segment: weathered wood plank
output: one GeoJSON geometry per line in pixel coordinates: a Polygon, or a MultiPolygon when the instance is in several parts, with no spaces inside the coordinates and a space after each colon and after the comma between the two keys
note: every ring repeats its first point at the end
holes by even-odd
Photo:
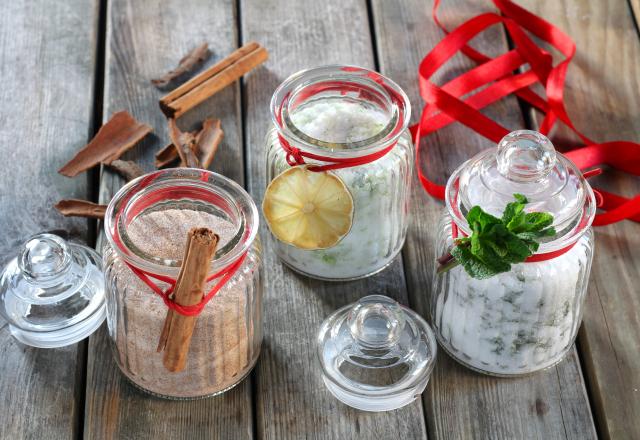
{"type": "MultiPolygon", "coordinates": [[[[316,335],[321,321],[338,307],[350,303],[367,294],[380,293],[392,296],[405,304],[407,300],[402,264],[399,260],[382,273],[364,281],[348,283],[329,283],[315,281],[296,275],[278,261],[272,249],[272,240],[263,224],[262,232],[267,270],[265,280],[265,341],[255,374],[257,434],[260,438],[281,440],[306,438],[327,439],[373,439],[422,438],[426,436],[422,408],[419,400],[408,407],[389,413],[367,413],[351,409],[337,401],[326,389],[321,379],[315,351],[316,335]]],[[[261,2],[242,1],[242,33],[244,41],[257,40],[270,51],[270,59],[265,66],[248,75],[244,83],[249,189],[255,200],[261,201],[266,183],[264,137],[270,126],[268,104],[275,87],[289,75],[304,68],[328,63],[345,63],[373,67],[373,58],[366,4],[360,0],[299,1],[270,0],[261,2]]]]}
{"type": "MultiPolygon", "coordinates": [[[[430,437],[439,439],[488,438],[494,439],[531,438],[569,438],[578,439],[595,438],[594,427],[576,353],[574,348],[569,356],[558,366],[532,376],[516,379],[495,379],[472,372],[462,367],[441,351],[429,392],[423,395],[430,437]]],[[[423,103],[418,93],[417,68],[421,59],[444,35],[431,20],[429,7],[416,0],[394,4],[381,0],[373,0],[373,7],[381,70],[395,80],[408,92],[414,107],[414,121],[418,118],[423,103]]],[[[434,259],[435,230],[443,205],[427,195],[416,180],[412,209],[414,214],[404,255],[411,304],[424,316],[428,316],[428,305],[434,259]]],[[[430,136],[422,145],[428,149],[426,170],[443,184],[454,168],[480,150],[491,146],[490,142],[458,124],[450,126],[430,136]]],[[[439,16],[450,29],[484,9],[486,5],[463,0],[443,3],[439,16]]],[[[496,104],[485,113],[512,129],[523,128],[524,122],[517,102],[512,98],[496,104]]],[[[497,27],[474,40],[475,47],[494,55],[507,49],[503,30],[497,27]]],[[[454,77],[472,65],[468,59],[458,56],[438,73],[438,81],[443,82],[454,77]]]]}
{"type": "MultiPolygon", "coordinates": [[[[579,338],[579,344],[599,429],[600,436],[613,439],[640,438],[640,328],[640,290],[637,286],[640,275],[640,224],[626,221],[616,225],[596,228],[596,250],[583,324],[579,338]]],[[[637,115],[640,104],[640,44],[629,6],[626,2],[602,2],[595,0],[561,1],[548,4],[527,0],[520,3],[536,13],[549,19],[570,35],[576,43],[578,50],[575,60],[568,72],[565,98],[569,113],[577,127],[590,137],[600,141],[621,139],[639,141],[640,124],[637,115]]],[[[640,192],[640,180],[620,173],[608,172],[591,182],[613,192],[630,196],[640,192]]],[[[571,140],[576,139],[563,128],[558,133],[558,137],[571,140]]]]}
{"type": "MultiPolygon", "coordinates": [[[[0,153],[6,168],[0,175],[0,263],[3,268],[15,249],[27,236],[44,230],[63,229],[74,239],[85,242],[89,225],[85,219],[64,219],[51,207],[58,199],[73,197],[86,198],[88,194],[87,175],[72,180],[57,174],[57,169],[86,142],[91,130],[97,27],[97,1],[72,0],[67,2],[1,2],[0,10],[0,153]]],[[[3,372],[0,382],[0,438],[68,438],[77,432],[82,411],[79,405],[86,343],[60,349],[34,349],[16,342],[11,336],[6,322],[0,318],[0,368],[3,372]]]]}
{"type": "MultiPolygon", "coordinates": [[[[214,54],[207,64],[212,64],[238,47],[235,2],[231,0],[152,1],[114,0],[109,2],[105,75],[104,120],[119,109],[126,109],[139,120],[151,124],[156,135],[148,138],[127,155],[127,159],[135,160],[147,171],[153,170],[153,154],[168,142],[166,121],[158,106],[158,98],[164,94],[151,85],[150,80],[171,69],[186,52],[206,40],[214,54]]],[[[149,438],[219,438],[252,439],[252,407],[250,398],[251,382],[247,379],[233,390],[215,398],[184,402],[171,402],[151,397],[137,390],[124,379],[112,358],[105,328],[92,337],[89,345],[85,431],[86,438],[111,438],[126,439],[149,438]]],[[[224,90],[181,119],[186,126],[210,116],[221,118],[225,136],[211,168],[242,183],[244,174],[243,163],[239,84],[224,90]]],[[[107,170],[103,170],[100,188],[100,201],[106,203],[123,183],[120,177],[107,170]]]]}

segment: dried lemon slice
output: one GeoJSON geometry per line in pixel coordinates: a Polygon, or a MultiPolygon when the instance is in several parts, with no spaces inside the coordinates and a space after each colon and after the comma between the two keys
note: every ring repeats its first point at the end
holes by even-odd
{"type": "Polygon", "coordinates": [[[266,190],[263,202],[263,211],[271,232],[281,241],[303,249],[324,249],[336,245],[350,230],[353,218],[353,200],[349,191],[341,179],[331,172],[313,172],[308,170],[306,166],[296,166],[285,171],[272,180],[266,190]]]}

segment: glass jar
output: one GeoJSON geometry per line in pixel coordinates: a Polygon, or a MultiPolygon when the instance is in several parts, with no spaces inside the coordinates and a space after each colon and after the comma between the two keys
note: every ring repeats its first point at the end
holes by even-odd
{"type": "Polygon", "coordinates": [[[351,229],[337,244],[325,249],[302,249],[276,239],[275,251],[282,261],[298,272],[314,278],[329,280],[346,280],[367,277],[385,268],[399,253],[405,240],[408,223],[408,209],[414,157],[413,146],[407,127],[410,119],[410,106],[407,96],[395,83],[375,72],[361,68],[335,65],[316,68],[296,73],[283,82],[274,93],[271,103],[273,126],[266,136],[267,178],[268,182],[289,168],[303,163],[321,165],[364,158],[366,163],[335,168],[329,170],[343,181],[353,198],[353,213],[351,229]],[[301,157],[294,158],[283,149],[281,138],[301,152],[301,157]],[[321,160],[307,157],[309,155],[321,156],[321,160]]]}
{"type": "Polygon", "coordinates": [[[523,130],[508,134],[496,148],[482,152],[459,167],[449,179],[446,189],[446,207],[438,229],[436,251],[438,257],[450,250],[457,234],[470,235],[471,231],[465,217],[472,206],[479,206],[490,214],[500,218],[507,203],[514,201],[514,193],[523,194],[530,202],[524,206],[526,212],[550,212],[554,217],[555,236],[541,242],[538,251],[524,263],[512,264],[511,270],[486,279],[472,278],[460,265],[442,274],[435,273],[430,307],[432,323],[441,346],[455,359],[471,369],[491,375],[508,376],[531,373],[552,366],[562,360],[573,344],[581,322],[583,307],[593,255],[594,239],[591,227],[596,208],[594,193],[582,174],[571,161],[555,151],[550,141],[538,132],[523,130]]]}
{"type": "Polygon", "coordinates": [[[236,183],[218,174],[202,170],[182,168],[158,171],[139,178],[127,184],[114,197],[108,207],[105,219],[106,242],[103,251],[107,298],[107,319],[111,344],[116,362],[125,376],[143,390],[162,397],[184,399],[212,396],[223,392],[239,383],[252,370],[259,354],[262,338],[262,276],[257,207],[249,195],[236,183]],[[164,291],[171,285],[167,282],[178,278],[188,233],[193,227],[212,229],[219,237],[218,247],[209,268],[210,275],[205,292],[223,280],[222,286],[196,318],[184,370],[170,373],[163,363],[163,353],[157,350],[169,308],[152,285],[164,291]],[[225,283],[220,271],[231,275],[225,283]]]}

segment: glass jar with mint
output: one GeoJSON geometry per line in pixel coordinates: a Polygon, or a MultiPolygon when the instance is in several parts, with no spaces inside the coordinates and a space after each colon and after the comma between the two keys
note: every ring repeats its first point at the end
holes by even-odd
{"type": "Polygon", "coordinates": [[[280,259],[291,268],[310,277],[328,280],[346,280],[367,277],[385,268],[399,253],[404,243],[408,222],[408,210],[414,155],[412,141],[407,129],[410,117],[410,106],[407,96],[396,84],[376,72],[356,67],[336,65],[316,68],[296,73],[283,82],[274,93],[271,103],[273,125],[266,138],[267,176],[268,184],[263,206],[266,219],[275,238],[275,250],[280,259]]]}
{"type": "Polygon", "coordinates": [[[462,364],[480,372],[501,376],[527,374],[552,366],[563,359],[573,344],[580,324],[594,249],[594,240],[591,226],[596,210],[594,193],[582,174],[571,161],[555,151],[550,141],[540,133],[523,130],[510,133],[495,148],[483,152],[466,162],[452,174],[446,186],[446,207],[438,231],[436,250],[440,266],[435,273],[431,295],[431,317],[437,338],[444,349],[462,364]]]}

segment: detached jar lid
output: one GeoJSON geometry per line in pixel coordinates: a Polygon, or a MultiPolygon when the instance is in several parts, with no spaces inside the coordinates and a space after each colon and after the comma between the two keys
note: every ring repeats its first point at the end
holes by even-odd
{"type": "Polygon", "coordinates": [[[434,366],[437,348],[434,335],[428,324],[418,314],[388,297],[380,295],[370,295],[355,303],[341,308],[328,317],[321,326],[318,337],[318,353],[325,384],[334,396],[349,406],[368,411],[385,411],[399,408],[413,402],[424,390],[434,366]]]}
{"type": "Polygon", "coordinates": [[[101,257],[90,248],[67,242],[57,235],[44,233],[30,237],[4,269],[0,279],[0,314],[9,322],[11,334],[21,342],[35,347],[50,348],[66,346],[78,342],[93,333],[101,324],[106,317],[104,280],[101,268],[101,257]]]}
{"type": "Polygon", "coordinates": [[[526,211],[550,212],[554,217],[554,226],[557,232],[556,237],[541,245],[539,252],[548,252],[562,248],[576,241],[591,224],[596,213],[596,205],[594,193],[580,171],[571,161],[556,150],[550,140],[540,133],[529,130],[519,130],[510,133],[503,138],[496,148],[485,150],[460,166],[449,179],[446,190],[447,208],[458,226],[467,234],[471,232],[464,218],[471,208],[476,205],[494,216],[501,217],[505,206],[514,200],[514,193],[523,194],[528,200],[526,211]]]}

